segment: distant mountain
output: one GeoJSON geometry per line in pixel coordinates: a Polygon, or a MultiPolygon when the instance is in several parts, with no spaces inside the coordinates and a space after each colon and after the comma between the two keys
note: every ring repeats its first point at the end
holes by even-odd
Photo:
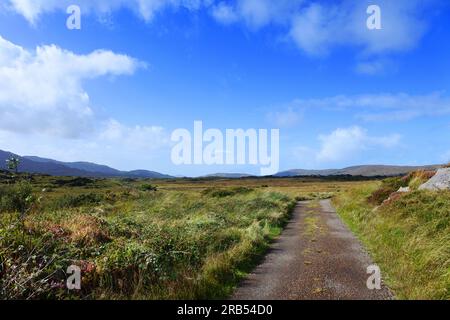
{"type": "Polygon", "coordinates": [[[10,152],[0,151],[0,169],[6,170],[6,160],[12,157],[17,157],[20,159],[19,172],[35,173],[39,173],[52,175],[57,176],[88,176],[87,172],[81,170],[73,169],[57,163],[50,163],[36,162],[19,156],[10,152]]]}
{"type": "Polygon", "coordinates": [[[13,157],[18,157],[20,160],[19,171],[21,172],[45,174],[57,176],[99,177],[115,177],[138,178],[152,178],[163,179],[172,178],[171,176],[152,171],[142,170],[128,171],[122,171],[103,165],[86,162],[65,162],[33,156],[21,156],[5,151],[0,150],[0,169],[6,170],[6,159],[13,157]]]}
{"type": "MultiPolygon", "coordinates": [[[[18,157],[20,160],[19,172],[46,174],[56,176],[97,177],[149,178],[158,179],[169,179],[175,177],[152,171],[144,170],[122,171],[103,165],[87,162],[65,162],[33,156],[21,156],[5,151],[0,150],[0,170],[6,170],[6,160],[12,157],[18,157]]],[[[278,173],[275,177],[315,176],[345,176],[343,175],[372,177],[381,176],[392,176],[403,175],[416,170],[434,170],[440,167],[440,165],[421,166],[400,166],[378,165],[362,165],[339,169],[312,170],[298,169],[290,170],[278,173]]],[[[242,173],[217,173],[205,176],[202,178],[216,178],[235,179],[249,177],[253,175],[242,173]]]]}
{"type": "Polygon", "coordinates": [[[64,162],[58,161],[51,159],[42,158],[34,156],[24,156],[23,158],[36,162],[45,163],[50,163],[63,165],[70,168],[85,171],[94,173],[98,173],[110,175],[120,175],[123,173],[116,169],[103,165],[99,165],[94,163],[84,162],[64,162]]]}
{"type": "Polygon", "coordinates": [[[144,170],[133,170],[135,171],[122,172],[128,177],[134,178],[132,177],[139,178],[150,178],[169,179],[174,178],[173,176],[167,175],[152,171],[144,170]]]}
{"type": "Polygon", "coordinates": [[[413,171],[420,170],[434,170],[440,167],[440,165],[420,166],[400,166],[378,165],[363,165],[361,166],[355,166],[342,169],[309,170],[299,169],[290,170],[279,173],[274,176],[281,177],[310,176],[333,176],[340,175],[363,176],[371,177],[378,176],[392,176],[403,175],[413,171]]]}

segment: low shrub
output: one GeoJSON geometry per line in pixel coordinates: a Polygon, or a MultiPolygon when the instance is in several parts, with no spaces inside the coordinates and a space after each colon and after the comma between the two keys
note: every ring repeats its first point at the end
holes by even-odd
{"type": "Polygon", "coordinates": [[[23,229],[20,224],[9,224],[5,227],[4,221],[0,221],[0,228],[1,232],[0,243],[1,252],[0,257],[0,299],[44,299],[50,296],[55,297],[64,292],[65,287],[63,267],[63,260],[62,256],[65,255],[65,251],[58,247],[58,242],[56,242],[48,235],[44,235],[39,238],[35,238],[33,234],[23,232],[23,229]]]}
{"type": "Polygon", "coordinates": [[[60,187],[64,186],[69,187],[83,187],[92,185],[96,182],[95,181],[91,179],[83,177],[75,177],[77,178],[67,179],[60,179],[55,181],[54,184],[60,187]]]}
{"type": "Polygon", "coordinates": [[[381,186],[370,195],[367,200],[370,204],[375,205],[379,205],[389,198],[392,193],[397,192],[400,188],[405,187],[409,187],[412,191],[418,189],[420,185],[421,185],[427,181],[435,175],[435,171],[430,171],[421,170],[412,172],[405,176],[401,177],[396,177],[390,178],[383,180],[381,186]]]}
{"type": "Polygon", "coordinates": [[[221,189],[213,188],[209,188],[205,189],[202,193],[203,195],[207,195],[213,197],[220,198],[238,195],[241,194],[246,194],[251,192],[255,190],[253,188],[241,187],[234,187],[232,188],[221,189]]]}
{"type": "Polygon", "coordinates": [[[140,186],[140,190],[145,191],[157,191],[157,187],[153,185],[149,184],[144,184],[140,186]]]}
{"type": "Polygon", "coordinates": [[[25,181],[21,181],[14,184],[8,185],[0,186],[0,212],[20,212],[22,213],[27,210],[33,201],[33,192],[32,187],[30,183],[25,181]]]}
{"type": "Polygon", "coordinates": [[[23,225],[13,222],[17,213],[0,214],[0,299],[201,299],[226,298],[245,273],[251,270],[273,237],[279,234],[296,202],[285,194],[265,190],[236,187],[223,187],[206,191],[204,196],[195,189],[169,190],[144,194],[139,188],[143,182],[129,188],[118,187],[106,189],[102,194],[82,194],[77,190],[58,190],[56,194],[46,194],[45,202],[35,214],[28,215],[23,225]],[[74,264],[82,269],[82,290],[68,292],[65,284],[67,267],[74,264]],[[62,197],[63,191],[72,193],[62,197]],[[88,207],[100,203],[96,208],[88,207]],[[219,191],[226,191],[226,197],[219,191]],[[124,198],[121,192],[128,192],[124,198]]]}
{"type": "Polygon", "coordinates": [[[334,193],[330,192],[313,192],[308,194],[300,195],[295,197],[296,201],[303,201],[320,200],[331,199],[334,195],[334,193]]]}
{"type": "Polygon", "coordinates": [[[388,199],[391,194],[398,191],[402,187],[407,187],[409,183],[409,179],[405,179],[404,177],[394,177],[383,180],[381,186],[370,195],[367,199],[368,203],[375,205],[381,205],[384,201],[388,199]]]}
{"type": "Polygon", "coordinates": [[[77,195],[67,194],[60,197],[56,199],[51,203],[50,208],[55,209],[72,208],[86,206],[94,206],[99,204],[103,199],[104,201],[104,196],[99,194],[91,193],[81,194],[77,195]]]}

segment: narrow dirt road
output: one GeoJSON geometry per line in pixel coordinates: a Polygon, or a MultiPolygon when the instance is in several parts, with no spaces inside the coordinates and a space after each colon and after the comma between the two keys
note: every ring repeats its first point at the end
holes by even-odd
{"type": "Polygon", "coordinates": [[[232,299],[241,300],[261,299],[266,300],[335,299],[391,299],[392,295],[384,285],[381,290],[369,290],[366,283],[368,278],[367,267],[373,264],[358,240],[342,222],[331,205],[329,199],[318,202],[299,202],[294,212],[292,219],[280,237],[273,245],[263,261],[241,284],[236,290],[232,299]]]}

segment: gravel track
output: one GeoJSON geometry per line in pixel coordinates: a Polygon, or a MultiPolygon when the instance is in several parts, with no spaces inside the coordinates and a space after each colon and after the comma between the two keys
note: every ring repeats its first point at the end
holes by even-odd
{"type": "Polygon", "coordinates": [[[330,200],[323,200],[319,202],[299,202],[295,209],[291,220],[279,238],[274,242],[264,260],[253,272],[246,277],[235,291],[231,299],[240,300],[315,300],[341,299],[376,300],[392,299],[392,295],[389,289],[383,284],[381,290],[368,290],[366,283],[368,278],[367,267],[373,264],[369,256],[359,241],[343,223],[332,206],[330,200]]]}

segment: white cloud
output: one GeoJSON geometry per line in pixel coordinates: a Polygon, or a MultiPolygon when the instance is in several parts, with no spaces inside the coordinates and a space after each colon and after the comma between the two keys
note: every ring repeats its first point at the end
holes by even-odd
{"type": "MultiPolygon", "coordinates": [[[[151,21],[156,13],[166,8],[176,8],[183,7],[191,10],[195,10],[201,7],[202,0],[106,0],[78,0],[74,3],[82,7],[82,12],[95,12],[99,14],[107,14],[115,10],[122,8],[127,8],[136,12],[146,21],[151,21]]],[[[42,14],[58,10],[65,11],[69,5],[74,4],[73,0],[8,0],[10,8],[14,10],[25,17],[29,22],[34,24],[42,14]]]]}
{"type": "Polygon", "coordinates": [[[253,28],[259,28],[269,23],[276,17],[276,13],[273,9],[279,8],[276,2],[265,0],[242,0],[238,2],[237,9],[241,17],[247,24],[253,28]]]}
{"type": "MultiPolygon", "coordinates": [[[[218,21],[226,23],[241,20],[246,22],[249,26],[257,28],[262,27],[271,22],[283,23],[287,15],[291,14],[305,0],[238,0],[234,1],[214,0],[107,0],[77,0],[75,3],[79,5],[83,12],[94,12],[98,14],[106,14],[122,8],[126,8],[135,12],[147,21],[152,20],[157,13],[165,9],[172,8],[172,9],[185,8],[191,11],[199,10],[203,8],[212,8],[211,13],[218,21]]],[[[73,0],[6,0],[10,8],[22,15],[31,23],[35,23],[41,15],[58,10],[65,11],[69,5],[75,4],[73,0]]]]}
{"type": "Polygon", "coordinates": [[[321,144],[320,150],[316,154],[317,161],[322,162],[335,162],[343,160],[350,159],[357,154],[363,151],[373,148],[391,148],[397,146],[401,138],[398,134],[377,137],[368,135],[367,130],[357,126],[347,128],[339,128],[329,134],[319,136],[319,140],[321,144]]]}
{"type": "Polygon", "coordinates": [[[155,159],[161,157],[161,150],[170,146],[169,135],[164,128],[156,126],[127,126],[113,119],[97,123],[94,131],[90,133],[89,137],[74,139],[70,139],[39,133],[32,135],[7,131],[0,129],[0,149],[14,152],[23,155],[35,155],[65,161],[86,161],[109,165],[118,169],[131,170],[139,168],[157,170],[162,170],[161,161],[156,163],[155,159]]]}
{"type": "Polygon", "coordinates": [[[272,112],[267,114],[267,119],[279,127],[291,127],[297,124],[302,119],[303,115],[299,112],[295,110],[291,107],[288,108],[288,109],[284,111],[272,112]]]}
{"type": "Polygon", "coordinates": [[[412,95],[404,93],[390,94],[392,93],[380,94],[342,95],[313,99],[296,99],[291,103],[292,107],[290,112],[295,113],[301,116],[305,110],[311,109],[315,110],[319,109],[333,111],[353,111],[356,118],[361,120],[370,122],[379,121],[405,121],[424,116],[438,116],[450,114],[450,97],[448,97],[442,92],[435,92],[424,95],[412,95]]]}
{"type": "Polygon", "coordinates": [[[155,126],[128,126],[113,119],[105,121],[97,119],[91,106],[88,93],[83,86],[83,80],[106,76],[132,75],[142,63],[130,57],[107,51],[98,50],[86,55],[79,55],[53,45],[38,47],[34,50],[28,50],[6,40],[0,36],[0,149],[16,152],[22,154],[30,154],[70,161],[78,160],[95,161],[121,167],[128,162],[133,169],[133,164],[142,166],[153,158],[154,150],[169,146],[169,138],[163,127],[155,126]]]}
{"type": "Polygon", "coordinates": [[[440,92],[437,92],[425,95],[411,95],[403,93],[395,94],[364,95],[351,98],[341,104],[342,107],[354,108],[358,111],[357,118],[367,121],[405,121],[424,116],[439,116],[450,113],[450,98],[440,92]]]}
{"type": "Polygon", "coordinates": [[[330,24],[335,18],[330,16],[329,12],[327,17],[324,13],[328,10],[317,4],[313,4],[299,13],[295,15],[291,25],[290,35],[299,48],[312,55],[317,55],[324,54],[328,45],[335,37],[332,33],[336,32],[330,24]]]}
{"type": "Polygon", "coordinates": [[[83,80],[109,75],[122,75],[131,74],[139,67],[139,62],[125,55],[119,55],[109,51],[95,51],[87,55],[78,55],[53,45],[37,47],[34,51],[29,51],[6,40],[0,36],[0,128],[7,130],[32,133],[41,132],[60,136],[75,137],[90,129],[93,124],[93,112],[91,108],[88,94],[82,86],[83,80]]]}
{"type": "Polygon", "coordinates": [[[322,135],[318,138],[321,142],[321,148],[316,157],[320,161],[336,161],[341,160],[345,157],[348,157],[355,152],[359,151],[364,148],[364,142],[366,139],[366,134],[361,128],[357,127],[353,127],[346,129],[338,129],[328,135],[322,135]]]}
{"type": "Polygon", "coordinates": [[[416,46],[422,37],[426,29],[425,21],[421,15],[429,3],[425,5],[423,1],[413,0],[399,0],[395,1],[383,0],[376,1],[382,12],[382,30],[369,30],[366,26],[367,15],[366,10],[372,1],[357,1],[345,0],[338,4],[331,2],[314,2],[296,14],[293,20],[290,35],[299,47],[306,52],[313,55],[324,54],[334,47],[339,46],[350,46],[362,48],[365,54],[370,55],[410,50],[416,46]]]}
{"type": "Polygon", "coordinates": [[[280,25],[289,25],[292,16],[306,0],[279,0],[275,1],[271,0],[237,0],[235,1],[220,2],[216,7],[221,9],[222,13],[227,13],[227,17],[232,17],[232,19],[223,19],[223,14],[217,14],[216,10],[213,11],[213,17],[221,23],[229,24],[231,22],[243,22],[252,29],[259,29],[273,23],[280,25]]]}
{"type": "Polygon", "coordinates": [[[369,16],[366,11],[369,5],[374,3],[369,0],[343,0],[338,2],[326,1],[284,0],[280,1],[260,0],[237,0],[221,7],[224,14],[212,14],[220,22],[242,21],[247,25],[254,29],[262,28],[270,24],[274,24],[286,30],[288,35],[300,49],[310,55],[324,55],[337,46],[348,46],[361,49],[364,54],[369,56],[409,50],[415,47],[424,35],[427,26],[424,13],[426,9],[433,6],[436,2],[435,0],[425,2],[418,0],[378,0],[376,4],[381,8],[382,30],[369,30],[365,24],[369,16]],[[233,17],[225,20],[224,16],[233,17]]]}
{"type": "MultiPolygon", "coordinates": [[[[379,0],[375,3],[381,7],[382,21],[382,30],[368,30],[366,26],[368,15],[366,11],[368,6],[374,3],[369,0],[344,0],[337,2],[333,1],[307,0],[239,0],[230,1],[213,0],[77,0],[83,12],[94,12],[101,15],[110,13],[121,8],[126,8],[135,12],[146,21],[151,21],[157,13],[169,8],[176,9],[185,8],[191,11],[201,10],[206,8],[218,22],[226,24],[242,22],[251,29],[256,30],[272,24],[276,26],[302,50],[311,55],[322,55],[339,46],[349,46],[360,50],[366,55],[370,56],[410,50],[418,44],[427,29],[426,16],[426,10],[440,1],[434,0],[427,1],[415,0],[379,0]]],[[[35,24],[41,15],[58,10],[65,11],[68,6],[73,4],[73,0],[6,0],[11,9],[22,15],[31,23],[35,24]]],[[[359,66],[367,70],[368,65],[359,66]]]]}
{"type": "Polygon", "coordinates": [[[230,24],[236,22],[239,18],[233,7],[224,2],[220,2],[219,4],[215,5],[212,9],[212,14],[215,19],[221,23],[226,24],[230,24]]]}
{"type": "Polygon", "coordinates": [[[137,125],[133,127],[125,126],[118,121],[113,119],[106,122],[104,127],[98,136],[98,140],[107,143],[111,143],[114,145],[118,144],[137,151],[142,150],[155,150],[170,144],[169,136],[165,131],[163,127],[157,126],[141,126],[137,125]]]}

